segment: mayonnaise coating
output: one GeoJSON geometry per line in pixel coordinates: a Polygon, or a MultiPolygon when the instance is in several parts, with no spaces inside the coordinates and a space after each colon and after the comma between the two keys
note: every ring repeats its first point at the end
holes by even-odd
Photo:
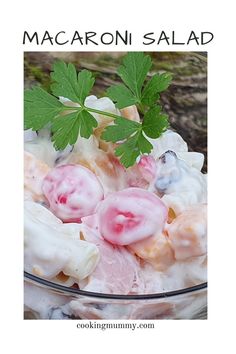
{"type": "Polygon", "coordinates": [[[103,199],[103,188],[96,176],[88,169],[82,166],[69,164],[71,165],[62,165],[55,168],[45,177],[42,188],[45,195],[50,205],[50,210],[58,217],[62,220],[68,222],[80,222],[81,217],[89,215],[93,213],[97,205],[97,203],[103,199]]]}
{"type": "Polygon", "coordinates": [[[165,131],[158,139],[154,139],[148,138],[148,140],[152,143],[153,147],[151,154],[156,160],[163,154],[168,150],[174,151],[179,159],[184,160],[190,167],[194,167],[200,171],[201,171],[204,161],[204,156],[202,153],[194,152],[189,152],[187,144],[181,136],[177,133],[170,130],[165,131]]]}
{"type": "Polygon", "coordinates": [[[43,161],[50,167],[52,168],[56,165],[61,161],[62,161],[69,155],[73,148],[72,146],[68,145],[64,150],[60,151],[56,151],[51,140],[51,132],[50,127],[46,127],[37,133],[35,132],[26,131],[27,133],[25,138],[24,149],[28,152],[34,155],[38,160],[43,161]]]}
{"type": "Polygon", "coordinates": [[[119,245],[127,245],[146,238],[152,235],[156,232],[160,232],[162,231],[167,218],[167,209],[162,201],[152,193],[139,188],[128,188],[118,192],[112,193],[106,197],[104,201],[101,202],[98,208],[99,230],[103,237],[110,242],[119,245]]]}
{"type": "Polygon", "coordinates": [[[156,179],[154,184],[150,189],[157,192],[162,198],[162,200],[168,208],[172,208],[177,215],[192,205],[200,203],[206,203],[207,197],[207,185],[205,175],[203,174],[195,168],[188,165],[182,160],[178,159],[176,155],[173,151],[169,150],[160,157],[157,162],[156,179]]]}
{"type": "Polygon", "coordinates": [[[92,273],[96,266],[99,260],[99,253],[98,249],[95,245],[80,239],[81,226],[77,224],[64,224],[51,213],[48,209],[37,203],[27,201],[25,204],[24,238],[25,242],[24,250],[25,262],[25,270],[36,275],[47,279],[51,279],[55,277],[61,272],[78,280],[82,280],[92,273]]]}
{"type": "Polygon", "coordinates": [[[158,139],[153,139],[149,138],[147,139],[151,142],[153,146],[152,155],[156,159],[160,157],[165,151],[170,150],[174,151],[175,152],[187,152],[188,148],[187,144],[181,136],[177,133],[173,131],[169,130],[168,130],[162,134],[158,139]]]}

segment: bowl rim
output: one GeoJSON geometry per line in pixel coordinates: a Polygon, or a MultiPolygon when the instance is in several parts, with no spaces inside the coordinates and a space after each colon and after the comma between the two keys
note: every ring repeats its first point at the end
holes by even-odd
{"type": "Polygon", "coordinates": [[[167,298],[199,291],[202,290],[207,289],[207,282],[205,282],[189,287],[181,289],[157,293],[147,294],[142,294],[134,295],[136,294],[126,295],[117,294],[101,293],[93,292],[69,287],[64,285],[47,280],[32,274],[24,271],[24,275],[25,279],[29,280],[52,289],[53,290],[58,290],[71,295],[78,295],[86,297],[105,299],[128,300],[147,300],[154,299],[167,298]]]}

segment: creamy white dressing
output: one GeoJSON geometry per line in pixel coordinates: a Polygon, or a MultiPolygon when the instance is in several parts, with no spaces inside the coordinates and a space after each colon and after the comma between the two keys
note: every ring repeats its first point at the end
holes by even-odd
{"type": "Polygon", "coordinates": [[[80,239],[81,226],[78,224],[68,226],[56,221],[56,217],[48,210],[39,204],[31,202],[25,202],[25,223],[24,221],[25,244],[24,248],[25,254],[25,270],[29,272],[47,279],[51,279],[55,277],[61,272],[78,280],[86,278],[95,268],[99,260],[99,253],[96,246],[80,239]]]}
{"type": "Polygon", "coordinates": [[[200,171],[202,168],[204,161],[204,156],[202,153],[194,152],[189,152],[187,144],[179,134],[170,130],[165,131],[158,139],[152,139],[148,137],[146,138],[153,144],[153,149],[151,155],[156,159],[157,159],[168,150],[171,150],[175,152],[178,158],[184,160],[190,167],[194,167],[200,171]]]}
{"type": "Polygon", "coordinates": [[[166,206],[173,209],[176,215],[187,209],[189,206],[201,203],[207,203],[207,185],[205,176],[197,169],[188,165],[184,160],[180,160],[172,150],[170,150],[160,156],[160,157],[157,161],[156,177],[154,182],[150,185],[149,190],[156,192],[162,197],[162,200],[166,206]]]}

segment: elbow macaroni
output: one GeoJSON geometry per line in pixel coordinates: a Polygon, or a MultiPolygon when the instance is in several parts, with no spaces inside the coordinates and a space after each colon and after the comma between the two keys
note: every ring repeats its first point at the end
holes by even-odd
{"type": "Polygon", "coordinates": [[[83,279],[93,272],[99,260],[99,251],[95,245],[80,239],[81,226],[77,224],[64,224],[58,219],[48,210],[39,204],[27,201],[25,205],[25,267],[26,271],[47,279],[51,279],[55,277],[61,272],[72,277],[78,281],[83,279]]]}

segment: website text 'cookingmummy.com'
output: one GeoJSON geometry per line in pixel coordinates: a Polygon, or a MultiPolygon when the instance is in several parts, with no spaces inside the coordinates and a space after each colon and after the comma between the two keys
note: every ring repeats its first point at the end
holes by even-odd
{"type": "Polygon", "coordinates": [[[155,329],[155,323],[153,322],[145,322],[147,321],[139,322],[135,322],[131,321],[125,322],[115,322],[117,321],[111,322],[90,321],[84,321],[84,320],[78,323],[77,324],[77,328],[80,329],[99,329],[103,331],[107,330],[108,329],[128,329],[133,331],[137,329],[155,329]]]}

